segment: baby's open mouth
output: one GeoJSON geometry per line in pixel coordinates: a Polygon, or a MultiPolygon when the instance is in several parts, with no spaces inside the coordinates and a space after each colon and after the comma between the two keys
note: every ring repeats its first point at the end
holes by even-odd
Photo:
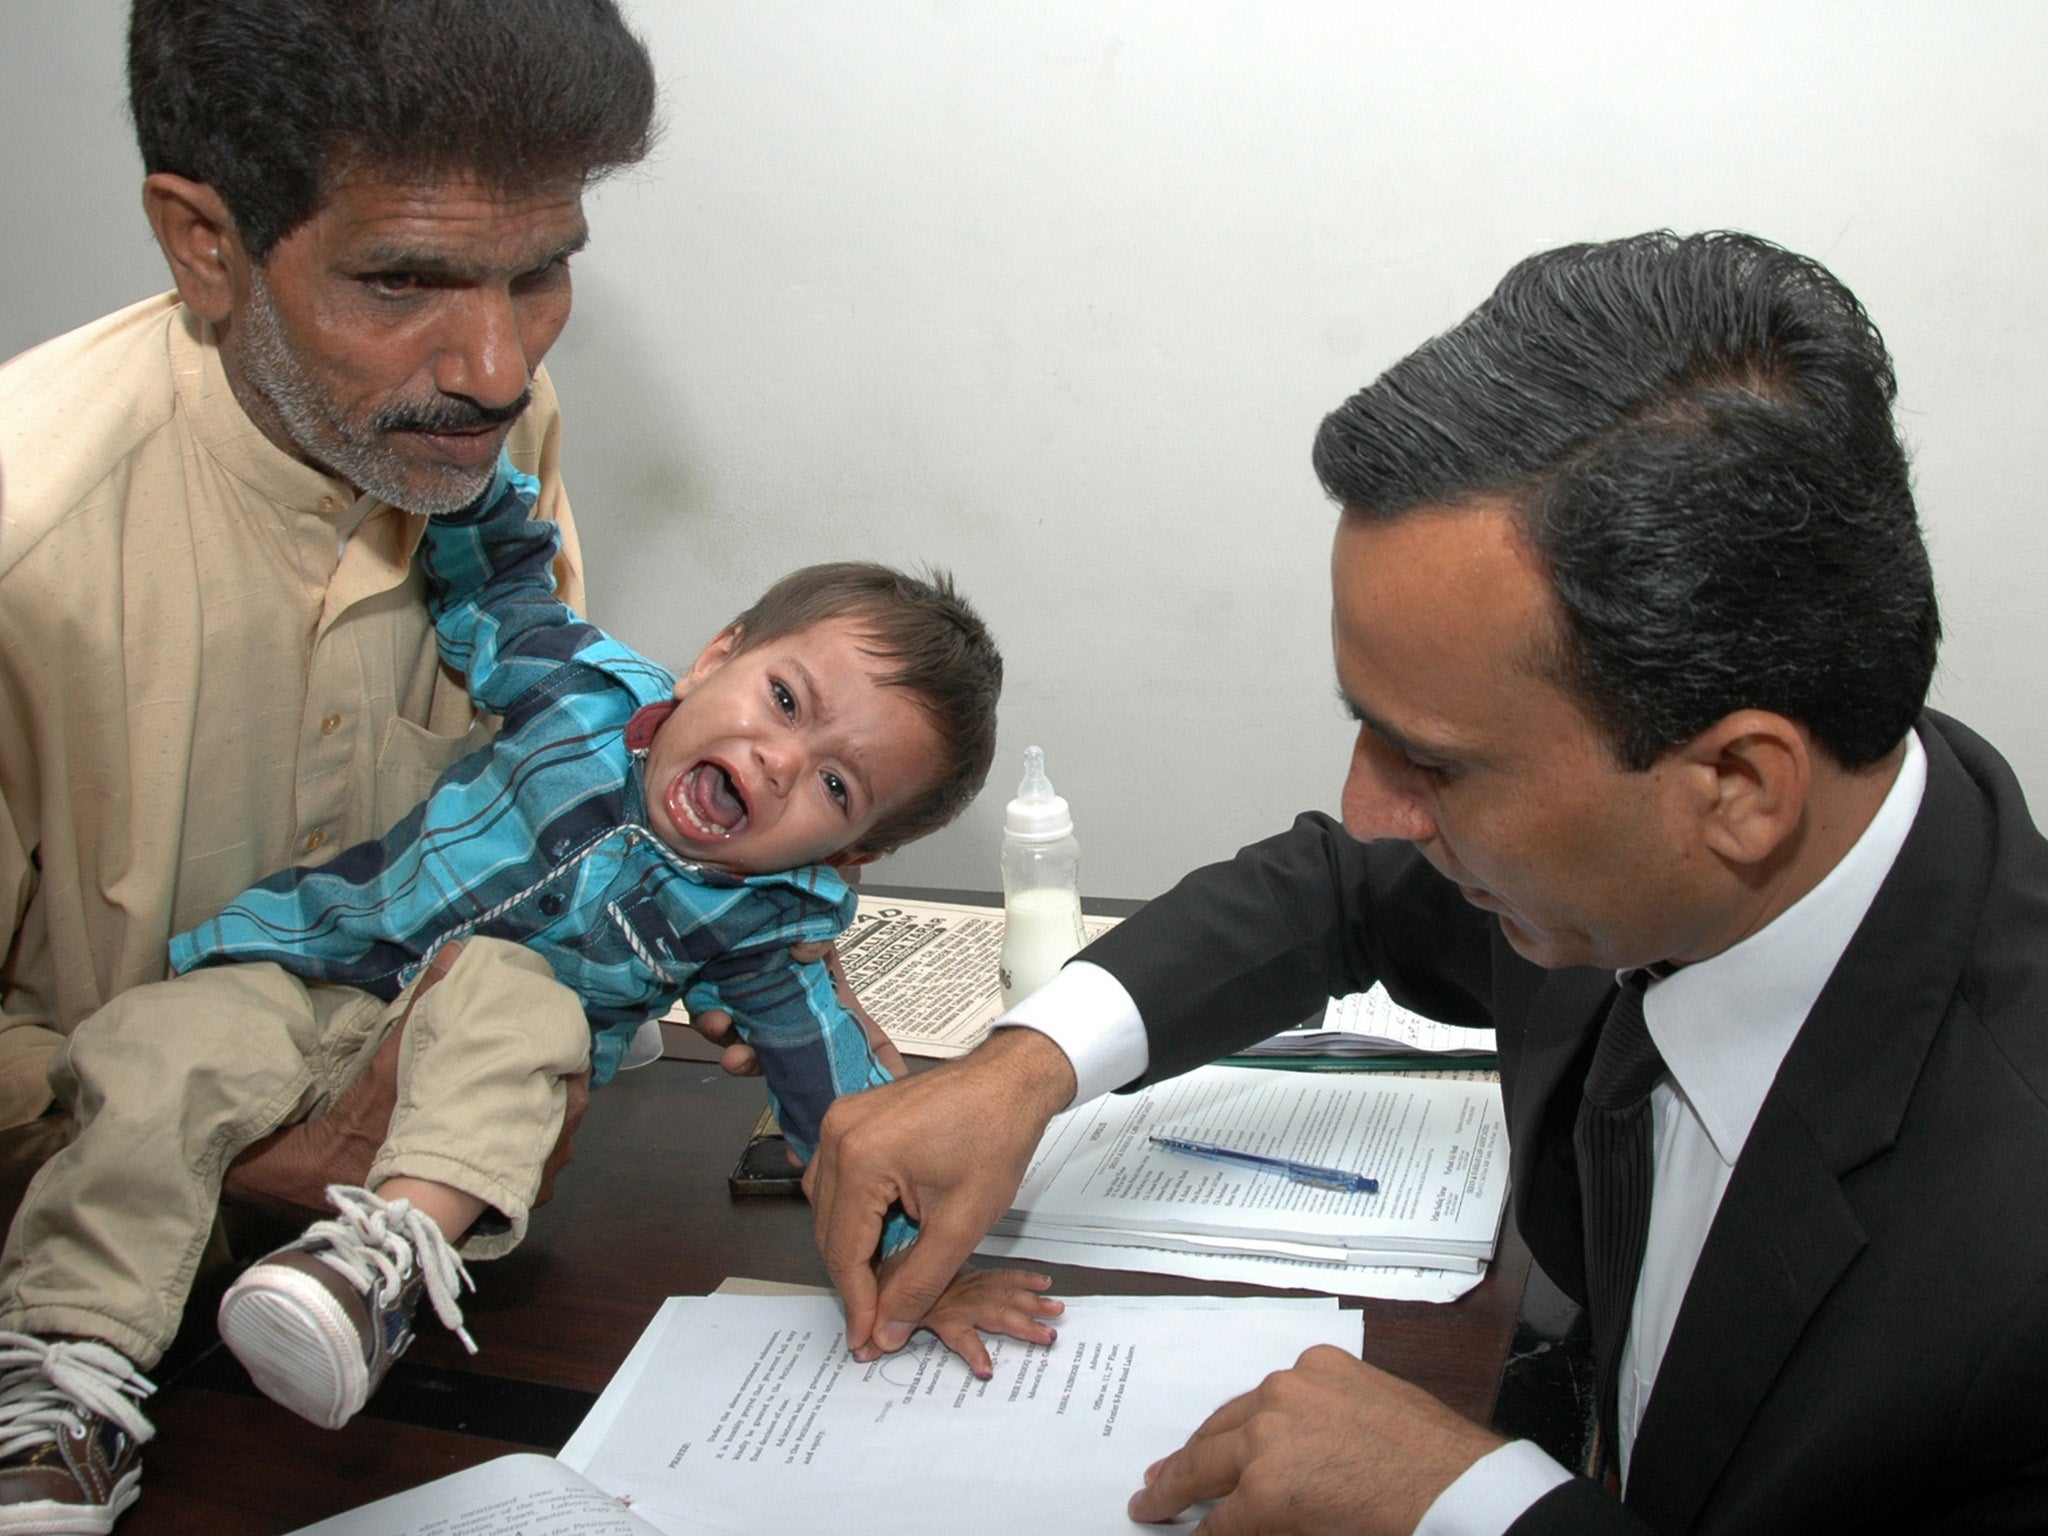
{"type": "Polygon", "coordinates": [[[730,774],[717,764],[707,761],[695,765],[676,781],[669,797],[671,812],[706,838],[730,838],[743,829],[749,820],[747,806],[730,774]]]}

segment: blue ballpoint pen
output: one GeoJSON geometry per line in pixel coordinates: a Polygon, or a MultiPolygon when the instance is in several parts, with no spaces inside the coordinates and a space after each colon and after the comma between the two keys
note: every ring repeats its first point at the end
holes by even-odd
{"type": "Polygon", "coordinates": [[[1280,1174],[1293,1181],[1345,1193],[1378,1193],[1379,1180],[1358,1173],[1224,1147],[1211,1143],[1169,1136],[1150,1135],[1149,1142],[1171,1151],[1251,1167],[1280,1174]]]}

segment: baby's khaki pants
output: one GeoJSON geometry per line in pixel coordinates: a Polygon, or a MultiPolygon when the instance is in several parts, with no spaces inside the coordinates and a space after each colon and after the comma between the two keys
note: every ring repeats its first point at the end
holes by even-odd
{"type": "Polygon", "coordinates": [[[172,1341],[213,1223],[226,1164],[271,1130],[321,1115],[358,1074],[390,1030],[404,1020],[397,1109],[369,1179],[372,1187],[397,1173],[438,1181],[481,1199],[508,1218],[509,1229],[462,1245],[466,1257],[492,1257],[517,1245],[565,1114],[565,1078],[589,1068],[589,1028],[579,1001],[533,952],[502,940],[470,939],[445,975],[388,1003],[355,989],[301,981],[272,964],[227,965],[125,992],[77,1028],[51,1067],[53,1089],[79,1122],[79,1134],[32,1181],[0,1259],[0,1328],[40,1335],[76,1335],[105,1340],[147,1370],[172,1341]]]}

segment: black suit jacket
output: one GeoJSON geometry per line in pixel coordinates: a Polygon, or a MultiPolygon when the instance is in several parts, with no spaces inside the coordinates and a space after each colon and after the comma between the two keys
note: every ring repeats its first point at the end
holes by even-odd
{"type": "MultiPolygon", "coordinates": [[[[1543,1499],[1512,1527],[1517,1536],[1606,1530],[1716,1533],[2048,1530],[2048,850],[2002,757],[1964,727],[1931,712],[1920,721],[1929,774],[1921,809],[1891,874],[1792,1045],[1741,1154],[1688,1289],[1640,1427],[1624,1503],[1577,1479],[1543,1499]]],[[[1360,845],[1324,816],[1303,816],[1289,832],[1197,873],[1086,951],[1129,989],[1149,1030],[1152,1079],[1184,1071],[1310,1013],[1324,996],[1384,981],[1397,1001],[1438,1019],[1498,1028],[1518,1223],[1537,1261],[1570,1294],[1585,1295],[1576,1174],[1570,1136],[1596,1025],[1616,985],[1610,972],[1534,967],[1406,845],[1360,845]]]]}

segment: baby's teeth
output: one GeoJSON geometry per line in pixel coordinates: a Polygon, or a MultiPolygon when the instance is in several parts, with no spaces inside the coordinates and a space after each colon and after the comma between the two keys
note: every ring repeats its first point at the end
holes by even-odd
{"type": "Polygon", "coordinates": [[[708,837],[729,838],[732,834],[730,829],[720,828],[706,823],[697,812],[690,792],[694,787],[694,782],[685,785],[685,793],[683,799],[683,808],[686,815],[696,829],[708,837]]]}

